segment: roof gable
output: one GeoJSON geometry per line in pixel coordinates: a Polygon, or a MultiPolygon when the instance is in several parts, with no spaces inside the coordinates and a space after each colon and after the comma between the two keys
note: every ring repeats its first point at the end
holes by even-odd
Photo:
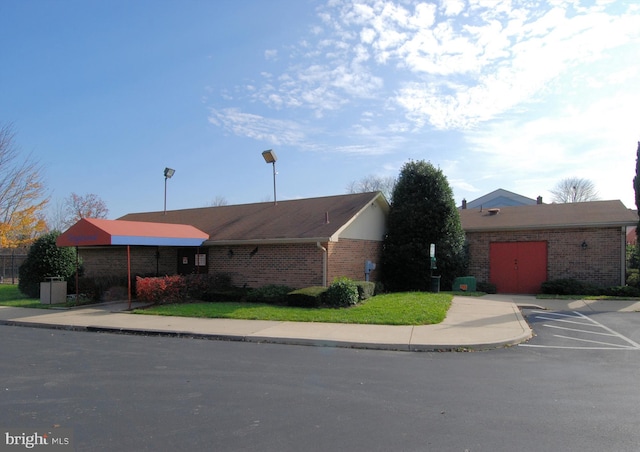
{"type": "Polygon", "coordinates": [[[162,212],[131,213],[120,218],[121,220],[146,222],[190,224],[209,234],[209,243],[284,241],[325,241],[337,238],[341,230],[371,203],[375,203],[388,211],[388,204],[380,192],[370,192],[353,194],[282,201],[235,205],[178,210],[162,212]]]}
{"type": "Polygon", "coordinates": [[[537,204],[536,200],[524,196],[502,189],[498,189],[472,201],[467,202],[467,208],[469,209],[479,207],[489,208],[496,207],[526,205],[532,205],[537,204]]]}
{"type": "Polygon", "coordinates": [[[614,201],[600,201],[557,204],[539,204],[528,206],[501,207],[500,209],[467,209],[459,211],[462,226],[465,232],[558,228],[583,227],[601,227],[628,226],[636,224],[638,220],[631,210],[627,209],[620,200],[614,201]]]}

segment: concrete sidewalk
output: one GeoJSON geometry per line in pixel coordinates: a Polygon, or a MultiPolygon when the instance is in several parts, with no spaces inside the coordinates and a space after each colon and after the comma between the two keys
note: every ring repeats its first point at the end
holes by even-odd
{"type": "MultiPolygon", "coordinates": [[[[146,315],[137,315],[126,311],[128,303],[115,303],[61,310],[51,310],[5,307],[0,305],[0,324],[78,330],[157,335],[168,335],[254,342],[409,351],[455,350],[462,349],[484,350],[517,344],[531,338],[532,332],[515,303],[503,298],[494,301],[490,296],[480,297],[455,297],[445,320],[438,325],[412,326],[397,326],[244,320],[188,318],[146,315]]],[[[139,307],[136,302],[131,307],[139,307]]]]}
{"type": "Polygon", "coordinates": [[[515,303],[519,308],[535,308],[558,311],[604,312],[640,312],[640,301],[636,300],[573,300],[551,299],[538,299],[534,296],[522,295],[508,295],[494,294],[483,297],[499,302],[515,303]]]}

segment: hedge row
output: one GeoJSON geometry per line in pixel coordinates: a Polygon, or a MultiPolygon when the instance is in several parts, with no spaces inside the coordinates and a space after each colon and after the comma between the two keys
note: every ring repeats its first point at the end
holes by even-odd
{"type": "Polygon", "coordinates": [[[279,285],[269,285],[256,289],[240,289],[232,287],[228,281],[224,284],[211,279],[211,275],[196,275],[180,276],[176,275],[160,277],[137,277],[135,292],[138,300],[157,304],[185,302],[191,300],[216,301],[243,301],[305,307],[317,307],[321,306],[340,307],[352,306],[374,295],[376,286],[373,282],[359,281],[353,281],[347,278],[339,278],[328,287],[311,287],[295,290],[287,286],[279,285]]]}
{"type": "Polygon", "coordinates": [[[158,304],[181,302],[192,300],[198,300],[213,301],[222,293],[229,297],[235,290],[230,284],[230,278],[223,274],[195,274],[193,275],[180,275],[157,277],[136,277],[136,286],[135,288],[136,298],[140,301],[150,302],[158,304]]]}
{"type": "Polygon", "coordinates": [[[640,296],[640,288],[628,285],[624,286],[615,286],[604,288],[588,283],[574,279],[558,279],[542,283],[541,290],[543,294],[558,295],[599,295],[608,296],[631,297],[636,297],[640,296]]]}

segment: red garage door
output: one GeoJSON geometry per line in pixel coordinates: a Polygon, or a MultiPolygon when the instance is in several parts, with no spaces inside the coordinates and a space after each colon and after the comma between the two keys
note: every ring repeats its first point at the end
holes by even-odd
{"type": "Polygon", "coordinates": [[[539,293],[541,283],[547,280],[547,242],[495,242],[490,244],[490,281],[496,285],[498,293],[515,293],[530,294],[539,293]]]}

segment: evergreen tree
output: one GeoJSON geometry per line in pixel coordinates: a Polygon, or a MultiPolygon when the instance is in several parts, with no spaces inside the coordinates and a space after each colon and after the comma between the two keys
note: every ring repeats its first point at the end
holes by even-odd
{"type": "Polygon", "coordinates": [[[465,270],[464,245],[464,234],[451,189],[445,175],[430,163],[423,161],[412,161],[403,166],[393,193],[393,200],[388,219],[388,230],[384,245],[382,263],[383,280],[387,289],[393,291],[416,290],[431,290],[430,245],[436,244],[437,269],[434,274],[441,275],[441,283],[444,288],[450,288],[455,277],[463,275],[465,270]]]}
{"type": "Polygon", "coordinates": [[[37,239],[31,247],[26,259],[19,268],[19,290],[24,294],[33,298],[38,298],[40,295],[40,283],[45,281],[45,277],[63,277],[66,281],[76,272],[76,250],[71,247],[57,247],[56,240],[60,233],[59,231],[54,231],[44,235],[37,239]]]}

